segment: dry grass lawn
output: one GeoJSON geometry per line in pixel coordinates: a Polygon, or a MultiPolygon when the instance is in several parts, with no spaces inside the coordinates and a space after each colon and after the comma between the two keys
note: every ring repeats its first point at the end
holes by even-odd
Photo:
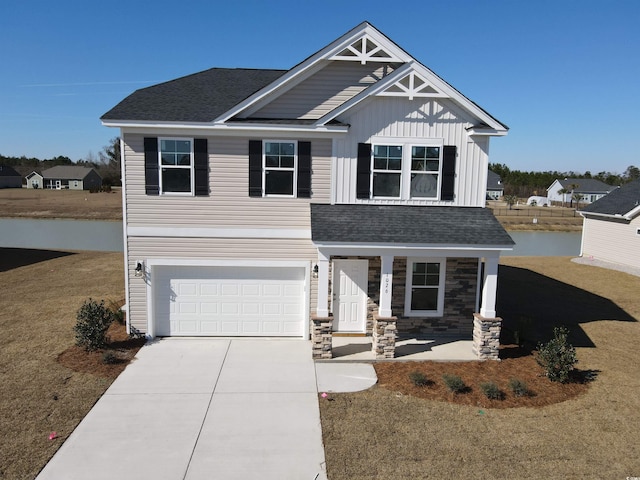
{"type": "Polygon", "coordinates": [[[120,190],[109,192],[91,193],[87,191],[63,190],[29,189],[23,188],[21,189],[0,189],[0,210],[2,217],[91,219],[98,220],[122,220],[122,200],[120,190]]]}
{"type": "Polygon", "coordinates": [[[87,298],[120,301],[124,295],[123,258],[121,253],[80,252],[74,253],[0,249],[0,289],[2,293],[2,308],[0,312],[0,448],[0,479],[33,479],[61,444],[111,383],[113,379],[95,374],[79,373],[63,366],[56,359],[75,342],[73,329],[78,309],[87,298]],[[48,437],[54,430],[59,437],[51,442],[48,437]]]}
{"type": "Polygon", "coordinates": [[[573,263],[562,257],[510,257],[502,259],[499,307],[508,324],[515,329],[518,314],[535,323],[521,328],[532,343],[538,336],[547,337],[554,322],[566,323],[573,332],[571,339],[578,348],[579,368],[599,372],[585,392],[569,400],[549,406],[499,409],[486,405],[465,405],[421,398],[379,385],[360,393],[330,395],[330,401],[320,399],[320,405],[328,473],[331,480],[350,479],[447,479],[472,478],[495,479],[529,478],[566,479],[570,478],[617,479],[640,475],[640,443],[637,438],[640,421],[640,372],[637,353],[640,340],[640,278],[618,272],[573,263]]]}

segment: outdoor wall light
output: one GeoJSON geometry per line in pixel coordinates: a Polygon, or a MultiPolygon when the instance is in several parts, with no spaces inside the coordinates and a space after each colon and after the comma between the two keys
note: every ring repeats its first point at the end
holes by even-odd
{"type": "Polygon", "coordinates": [[[138,261],[135,269],[134,273],[136,277],[141,277],[143,272],[142,273],[143,266],[142,262],[138,261]]]}
{"type": "Polygon", "coordinates": [[[319,269],[318,264],[315,264],[313,268],[313,278],[317,278],[318,277],[318,273],[319,269]]]}

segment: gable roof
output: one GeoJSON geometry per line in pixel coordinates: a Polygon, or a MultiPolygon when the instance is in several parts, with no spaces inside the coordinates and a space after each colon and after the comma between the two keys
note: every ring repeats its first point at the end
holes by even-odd
{"type": "Polygon", "coordinates": [[[588,215],[592,214],[619,217],[624,217],[628,221],[640,213],[640,178],[620,187],[616,188],[604,197],[586,206],[581,212],[588,215]]]}
{"type": "Polygon", "coordinates": [[[233,69],[213,68],[204,71],[138,90],[126,98],[102,116],[101,120],[130,120],[180,122],[211,122],[237,104],[284,74],[286,70],[233,69]]]}
{"type": "Polygon", "coordinates": [[[388,244],[418,244],[438,246],[444,245],[510,247],[515,243],[489,209],[478,207],[422,206],[356,204],[311,204],[311,217],[312,241],[321,244],[331,243],[388,244]]]}
{"type": "Polygon", "coordinates": [[[563,179],[558,179],[557,181],[564,189],[570,189],[571,185],[579,185],[574,191],[576,193],[604,193],[609,192],[616,188],[601,181],[596,179],[582,178],[567,178],[563,179]]]}
{"type": "Polygon", "coordinates": [[[505,135],[508,128],[408,54],[369,23],[364,22],[289,70],[213,69],[136,91],[101,117],[104,125],[111,126],[125,126],[141,122],[196,124],[209,128],[246,126],[246,123],[306,125],[320,130],[332,126],[348,127],[339,122],[338,115],[366,99],[378,95],[424,96],[446,98],[460,106],[476,120],[474,125],[468,129],[470,135],[505,135]],[[315,121],[293,118],[255,121],[247,114],[278,97],[333,62],[350,62],[366,62],[394,65],[389,74],[345,101],[339,106],[315,121]]]}
{"type": "Polygon", "coordinates": [[[62,179],[83,180],[91,171],[95,171],[93,168],[78,166],[59,165],[42,171],[42,178],[62,179]]]}
{"type": "Polygon", "coordinates": [[[0,176],[5,177],[12,177],[16,176],[22,178],[21,174],[16,171],[13,167],[4,165],[0,165],[0,176]]]}
{"type": "Polygon", "coordinates": [[[490,170],[488,170],[487,181],[487,189],[490,190],[503,190],[504,188],[502,184],[501,183],[501,179],[499,175],[494,172],[490,170]]]}

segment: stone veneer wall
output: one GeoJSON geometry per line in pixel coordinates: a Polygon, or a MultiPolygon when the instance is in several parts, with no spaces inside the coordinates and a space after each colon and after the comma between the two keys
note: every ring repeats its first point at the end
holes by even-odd
{"type": "MultiPolygon", "coordinates": [[[[444,334],[467,335],[471,338],[473,331],[473,315],[475,311],[478,264],[477,258],[448,258],[446,262],[445,293],[445,305],[443,317],[408,317],[402,316],[405,306],[406,262],[406,257],[395,257],[393,267],[392,306],[392,313],[397,319],[397,330],[399,334],[444,334]]],[[[373,317],[378,313],[381,272],[381,262],[380,257],[348,256],[336,256],[331,259],[365,259],[369,261],[368,280],[368,294],[367,305],[368,311],[366,332],[370,336],[373,332],[373,317]]]]}
{"type": "Polygon", "coordinates": [[[398,263],[402,265],[402,273],[396,276],[396,266],[394,261],[392,312],[398,317],[397,326],[399,334],[446,334],[467,336],[471,337],[473,332],[473,315],[476,305],[476,295],[478,264],[478,260],[474,258],[447,258],[446,264],[444,308],[443,317],[408,317],[400,315],[404,312],[405,302],[406,258],[398,258],[398,263]]]}

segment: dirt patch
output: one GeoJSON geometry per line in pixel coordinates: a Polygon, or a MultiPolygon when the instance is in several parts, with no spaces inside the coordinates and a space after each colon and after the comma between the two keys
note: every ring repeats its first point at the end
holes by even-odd
{"type": "Polygon", "coordinates": [[[57,357],[57,361],[62,365],[76,372],[86,373],[114,380],[121,373],[145,342],[145,338],[132,338],[128,336],[124,325],[114,322],[108,330],[109,343],[106,348],[88,352],[83,348],[75,345],[68,348],[57,357]]]}
{"type": "Polygon", "coordinates": [[[565,401],[583,393],[588,389],[589,381],[595,379],[595,372],[583,372],[577,369],[571,381],[564,384],[552,382],[546,378],[532,355],[513,357],[501,361],[471,362],[392,362],[378,363],[374,365],[380,387],[402,395],[408,395],[419,398],[487,408],[541,407],[565,401]],[[444,374],[460,376],[468,388],[462,393],[455,394],[449,391],[443,379],[444,374]],[[481,389],[481,383],[492,382],[498,386],[503,399],[488,399],[481,389]],[[518,379],[526,384],[528,395],[516,396],[509,386],[510,379],[518,379]],[[423,386],[416,386],[409,377],[414,372],[422,373],[427,378],[427,384],[423,386]]]}

